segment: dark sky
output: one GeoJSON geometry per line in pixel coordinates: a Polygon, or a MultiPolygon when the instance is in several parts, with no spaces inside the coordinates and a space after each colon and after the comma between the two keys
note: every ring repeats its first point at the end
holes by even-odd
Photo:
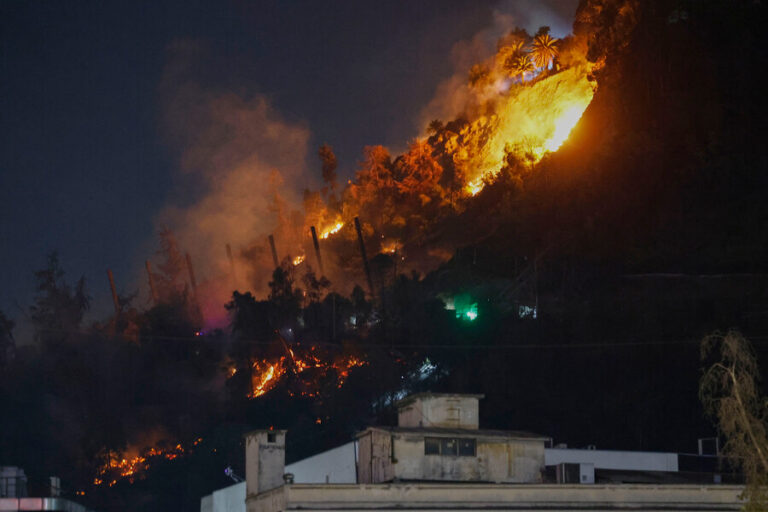
{"type": "Polygon", "coordinates": [[[537,1],[426,0],[388,1],[213,1],[113,2],[3,0],[0,4],[0,287],[0,310],[20,322],[23,315],[15,303],[27,308],[34,292],[33,271],[44,266],[45,254],[56,249],[71,281],[84,274],[99,312],[107,301],[106,267],[114,269],[121,289],[126,290],[153,237],[157,215],[169,202],[184,201],[178,154],[161,123],[169,93],[160,89],[167,68],[169,44],[192,43],[206,57],[193,64],[194,77],[212,91],[242,95],[263,94],[283,119],[308,129],[311,149],[326,141],[336,149],[343,174],[350,175],[364,145],[381,143],[398,149],[418,133],[417,114],[435,94],[436,86],[454,72],[453,46],[494,25],[495,13],[509,13],[523,25],[538,25],[540,20],[568,28],[577,0],[537,1]]]}

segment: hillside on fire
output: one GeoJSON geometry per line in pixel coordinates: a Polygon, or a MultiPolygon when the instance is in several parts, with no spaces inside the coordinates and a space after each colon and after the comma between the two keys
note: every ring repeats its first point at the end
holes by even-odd
{"type": "MultiPolygon", "coordinates": [[[[382,145],[365,146],[352,176],[345,180],[332,140],[313,150],[312,165],[321,187],[307,187],[296,203],[283,192],[286,175],[278,168],[259,178],[271,224],[256,236],[246,200],[233,213],[213,192],[199,211],[216,212],[160,231],[142,275],[150,294],[118,293],[113,282],[114,314],[93,320],[92,284],[65,273],[67,262],[52,252],[37,274],[34,303],[0,315],[0,464],[24,467],[32,482],[60,475],[67,494],[95,510],[198,510],[200,497],[229,483],[224,467],[244,475],[243,434],[255,428],[287,429],[288,462],[346,442],[367,425],[394,424],[395,402],[408,393],[422,391],[484,393],[481,423],[489,428],[534,431],[574,446],[694,452],[697,439],[717,435],[699,401],[700,340],[709,333],[737,328],[753,342],[763,371],[768,357],[768,172],[765,142],[768,106],[761,70],[766,60],[764,2],[720,0],[580,0],[570,34],[556,38],[548,25],[530,31],[511,24],[490,53],[444,90],[439,102],[448,117],[426,119],[423,133],[397,151],[382,145]],[[34,343],[20,343],[14,321],[24,316],[32,326],[34,343]],[[223,217],[251,234],[238,240],[217,221],[223,217]]],[[[252,181],[210,184],[232,194],[252,181]]],[[[218,122],[197,111],[192,117],[202,122],[218,122]]]]}

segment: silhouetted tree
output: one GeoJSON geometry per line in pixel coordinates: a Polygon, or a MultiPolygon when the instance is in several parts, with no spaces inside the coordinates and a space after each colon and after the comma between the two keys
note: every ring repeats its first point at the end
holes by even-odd
{"type": "Polygon", "coordinates": [[[545,33],[535,37],[533,42],[531,54],[533,62],[537,68],[548,68],[554,61],[558,54],[557,43],[558,39],[552,38],[549,34],[545,33]]]}
{"type": "Polygon", "coordinates": [[[65,271],[61,268],[57,253],[52,253],[48,255],[47,267],[34,273],[37,281],[37,293],[34,300],[34,304],[30,307],[30,317],[36,332],[36,338],[44,343],[61,341],[72,335],[78,334],[84,314],[89,308],[90,299],[85,290],[85,278],[81,277],[73,288],[64,279],[65,271]]]}
{"type": "Polygon", "coordinates": [[[730,331],[726,335],[714,334],[703,339],[701,347],[702,360],[711,365],[705,369],[700,381],[700,396],[706,411],[717,423],[718,430],[726,440],[722,452],[731,459],[735,465],[743,470],[747,478],[747,486],[742,497],[748,500],[746,510],[761,511],[768,509],[768,401],[761,395],[758,383],[760,377],[755,353],[749,341],[736,331],[730,331]]]}
{"type": "Polygon", "coordinates": [[[324,144],[319,148],[318,153],[322,163],[322,178],[324,183],[329,187],[332,192],[335,192],[337,185],[337,177],[336,170],[338,165],[336,156],[331,146],[324,144]]]}
{"type": "Polygon", "coordinates": [[[0,310],[0,368],[4,367],[13,358],[15,350],[15,341],[13,337],[12,331],[14,327],[14,322],[10,319],[0,310]]]}

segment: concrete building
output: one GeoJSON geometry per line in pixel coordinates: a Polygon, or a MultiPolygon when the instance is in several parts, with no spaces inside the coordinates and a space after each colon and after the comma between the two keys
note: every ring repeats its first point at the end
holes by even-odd
{"type": "Polygon", "coordinates": [[[468,395],[423,393],[408,397],[398,403],[398,427],[371,427],[358,434],[359,452],[358,483],[381,483],[395,481],[436,481],[512,483],[541,483],[545,465],[544,449],[549,437],[518,431],[479,430],[479,401],[483,395],[468,395]]]}
{"type": "Polygon", "coordinates": [[[256,431],[246,435],[246,482],[219,491],[201,501],[201,512],[252,512],[317,511],[408,510],[475,511],[494,510],[544,511],[549,510],[722,511],[739,510],[742,505],[738,498],[744,487],[734,485],[634,484],[602,484],[594,477],[606,471],[667,475],[680,473],[677,454],[546,448],[548,437],[516,431],[480,430],[478,420],[479,395],[422,394],[409,397],[398,403],[398,427],[371,427],[359,433],[356,441],[284,467],[285,431],[256,431]],[[556,480],[542,477],[551,469],[565,470],[556,480]],[[575,479],[567,474],[575,466],[578,470],[575,479]],[[229,505],[233,508],[217,508],[217,496],[219,506],[229,505]]]}

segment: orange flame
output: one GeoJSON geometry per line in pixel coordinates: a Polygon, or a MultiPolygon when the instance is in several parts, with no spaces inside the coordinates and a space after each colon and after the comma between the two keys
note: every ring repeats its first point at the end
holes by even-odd
{"type": "MultiPolygon", "coordinates": [[[[126,456],[126,454],[110,450],[107,455],[108,459],[98,470],[93,482],[94,487],[106,483],[110,487],[122,479],[128,479],[131,484],[138,478],[143,478],[143,474],[150,466],[151,458],[161,458],[167,460],[173,460],[186,454],[189,450],[184,448],[180,442],[169,448],[163,448],[151,447],[134,456],[126,456]]],[[[197,438],[191,445],[196,446],[201,442],[203,438],[197,438]]]]}
{"type": "Polygon", "coordinates": [[[324,361],[316,354],[315,347],[311,347],[305,355],[298,355],[291,347],[286,347],[289,357],[283,356],[273,362],[263,361],[252,361],[251,391],[247,397],[254,398],[264,395],[275,387],[286,373],[290,371],[297,375],[302,374],[309,370],[317,370],[312,375],[313,379],[304,382],[307,388],[298,394],[309,397],[318,396],[317,386],[332,368],[336,373],[336,384],[338,388],[342,387],[348,377],[350,369],[366,365],[366,361],[354,356],[343,356],[330,361],[324,361]]]}
{"type": "Polygon", "coordinates": [[[320,235],[320,239],[327,239],[331,235],[336,233],[341,230],[345,223],[341,221],[337,221],[334,225],[323,230],[320,235]]]}

